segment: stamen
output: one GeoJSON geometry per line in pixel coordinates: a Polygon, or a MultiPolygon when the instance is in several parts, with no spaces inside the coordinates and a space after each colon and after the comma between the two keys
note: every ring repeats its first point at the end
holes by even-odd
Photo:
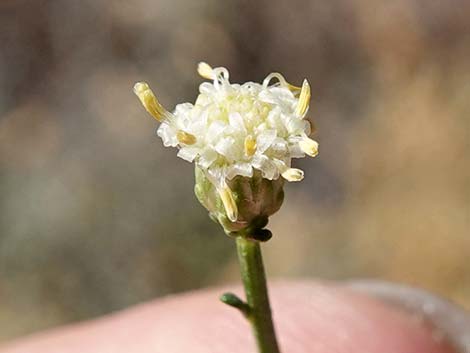
{"type": "Polygon", "coordinates": [[[268,87],[270,83],[273,79],[277,79],[278,80],[280,85],[283,86],[287,87],[295,95],[301,91],[301,88],[293,85],[287,82],[281,73],[273,72],[268,75],[263,81],[263,87],[266,88],[268,87]]]}
{"type": "Polygon", "coordinates": [[[213,70],[215,74],[221,82],[223,80],[228,81],[229,79],[229,74],[228,70],[224,67],[218,67],[214,69],[213,70]]]}
{"type": "Polygon", "coordinates": [[[307,134],[310,135],[315,133],[317,129],[315,124],[311,121],[307,119],[305,119],[309,125],[308,129],[306,129],[307,134]]]}
{"type": "Polygon", "coordinates": [[[227,69],[223,67],[218,67],[213,69],[214,81],[214,87],[216,87],[216,89],[227,88],[230,86],[229,79],[229,73],[227,69]]]}
{"type": "Polygon", "coordinates": [[[287,83],[285,79],[280,73],[274,72],[272,73],[271,73],[264,79],[262,84],[264,88],[267,88],[272,80],[275,79],[277,79],[278,80],[280,84],[285,86],[287,83]]]}
{"type": "Polygon", "coordinates": [[[237,220],[238,216],[238,209],[231,190],[230,189],[227,185],[224,186],[218,189],[219,194],[223,203],[225,210],[230,221],[234,222],[237,220]]]}
{"type": "Polygon", "coordinates": [[[249,135],[245,138],[244,143],[244,149],[246,156],[250,157],[254,155],[256,151],[257,146],[256,141],[251,135],[249,135]]]}
{"type": "Polygon", "coordinates": [[[297,117],[302,118],[304,117],[307,112],[311,95],[310,87],[308,81],[304,80],[300,94],[297,106],[294,113],[297,117]]]}
{"type": "Polygon", "coordinates": [[[204,78],[212,80],[214,79],[214,74],[213,70],[211,66],[204,62],[200,62],[198,65],[197,70],[199,75],[204,78]]]}
{"type": "Polygon", "coordinates": [[[197,140],[195,136],[189,133],[179,130],[176,135],[177,138],[180,143],[187,145],[191,145],[195,144],[197,140]]]}
{"type": "Polygon", "coordinates": [[[294,182],[301,181],[304,177],[304,173],[301,169],[293,168],[288,168],[281,174],[283,178],[289,181],[290,182],[294,182]]]}
{"type": "Polygon", "coordinates": [[[169,120],[172,118],[172,114],[165,109],[163,107],[158,101],[150,88],[147,83],[143,82],[139,82],[134,85],[134,92],[140,100],[142,104],[149,114],[153,116],[157,121],[161,122],[165,120],[169,120]]]}
{"type": "Polygon", "coordinates": [[[287,83],[287,88],[295,95],[293,96],[297,96],[301,91],[301,87],[295,86],[289,83],[287,83]]]}
{"type": "Polygon", "coordinates": [[[312,157],[313,157],[317,156],[319,152],[318,153],[319,144],[315,141],[311,139],[306,136],[304,136],[299,142],[299,146],[303,152],[312,157]]]}

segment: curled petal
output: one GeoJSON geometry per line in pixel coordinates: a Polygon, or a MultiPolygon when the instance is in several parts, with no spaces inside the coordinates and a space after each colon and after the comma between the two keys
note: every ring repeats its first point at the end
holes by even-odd
{"type": "Polygon", "coordinates": [[[163,122],[159,127],[157,131],[157,135],[160,136],[163,142],[164,146],[168,147],[169,146],[175,147],[178,145],[178,141],[176,136],[176,132],[174,128],[172,126],[165,122],[163,122]]]}
{"type": "Polygon", "coordinates": [[[305,157],[305,153],[303,151],[300,147],[298,142],[294,142],[296,143],[290,143],[288,146],[289,156],[292,158],[301,158],[305,157]]]}
{"type": "Polygon", "coordinates": [[[235,141],[236,140],[232,137],[227,137],[220,139],[216,145],[215,144],[215,149],[218,153],[226,158],[231,161],[233,161],[237,159],[237,149],[233,148],[235,141]]]}
{"type": "Polygon", "coordinates": [[[229,123],[231,127],[240,132],[246,132],[246,129],[242,116],[237,112],[233,113],[230,113],[229,116],[229,123]]]}
{"type": "Polygon", "coordinates": [[[203,169],[207,169],[216,161],[217,157],[217,152],[212,149],[208,148],[205,148],[200,154],[198,161],[198,165],[203,169]]]}
{"type": "Polygon", "coordinates": [[[225,122],[219,121],[213,121],[209,126],[207,132],[207,137],[208,141],[213,141],[218,139],[220,135],[222,135],[227,125],[225,122]]]}
{"type": "Polygon", "coordinates": [[[253,175],[253,169],[250,163],[235,163],[235,164],[228,168],[227,171],[227,179],[232,179],[236,176],[238,175],[246,177],[252,177],[253,175]]]}
{"type": "Polygon", "coordinates": [[[193,162],[197,156],[199,152],[199,150],[198,148],[190,147],[182,147],[178,152],[177,156],[189,162],[193,162]]]}
{"type": "Polygon", "coordinates": [[[261,171],[263,177],[270,180],[277,179],[279,175],[279,171],[274,162],[264,155],[255,155],[252,161],[252,166],[261,171]]]}
{"type": "Polygon", "coordinates": [[[277,134],[276,130],[265,130],[260,133],[257,137],[256,143],[258,152],[263,153],[269,148],[276,138],[277,134]]]}

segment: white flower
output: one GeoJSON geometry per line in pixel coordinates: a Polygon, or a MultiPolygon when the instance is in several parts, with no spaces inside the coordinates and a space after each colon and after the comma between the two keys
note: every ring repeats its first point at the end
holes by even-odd
{"type": "Polygon", "coordinates": [[[310,87],[305,79],[301,88],[290,85],[280,73],[272,73],[266,77],[262,84],[251,82],[240,84],[229,83],[229,71],[224,67],[212,68],[207,63],[200,63],[197,70],[201,76],[212,81],[202,83],[199,89],[200,93],[195,103],[185,103],[177,105],[173,113],[166,111],[157,100],[146,83],[136,83],[134,91],[148,112],[161,123],[157,133],[162,139],[165,146],[179,147],[178,156],[197,165],[217,188],[226,209],[228,217],[234,222],[237,217],[236,205],[226,183],[236,176],[253,177],[253,169],[259,170],[263,178],[274,180],[281,176],[289,181],[301,181],[304,175],[302,170],[291,167],[291,159],[303,157],[307,154],[313,157],[318,154],[318,143],[308,137],[311,129],[309,121],[305,119],[310,99],[310,87]],[[278,81],[271,85],[272,80],[278,81]]]}

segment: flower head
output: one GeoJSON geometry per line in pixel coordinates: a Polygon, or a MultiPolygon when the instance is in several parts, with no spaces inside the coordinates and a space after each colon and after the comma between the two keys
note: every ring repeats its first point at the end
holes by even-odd
{"type": "Polygon", "coordinates": [[[280,73],[270,73],[261,84],[252,82],[241,84],[230,83],[228,70],[224,67],[212,68],[207,63],[200,63],[198,67],[199,75],[213,82],[203,82],[199,88],[200,94],[194,104],[186,103],[178,104],[172,114],[164,109],[146,83],[137,83],[134,87],[134,91],[148,112],[161,123],[157,133],[162,139],[165,146],[179,147],[178,157],[194,163],[216,189],[230,221],[236,222],[238,218],[238,207],[228,183],[237,177],[251,178],[255,175],[271,181],[281,178],[290,181],[301,181],[305,175],[302,170],[291,167],[291,160],[309,155],[313,157],[318,154],[318,143],[308,137],[311,132],[311,124],[305,117],[308,110],[310,98],[310,87],[306,79],[300,88],[289,84],[280,73]]]}

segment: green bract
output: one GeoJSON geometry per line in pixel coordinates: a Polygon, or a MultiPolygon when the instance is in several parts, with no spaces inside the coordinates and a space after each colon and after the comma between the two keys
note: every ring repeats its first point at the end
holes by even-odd
{"type": "Polygon", "coordinates": [[[269,216],[277,212],[281,207],[284,197],[283,185],[285,180],[281,178],[274,180],[270,180],[263,178],[260,172],[255,172],[252,177],[247,177],[237,176],[231,180],[227,181],[238,209],[238,216],[236,220],[232,222],[228,217],[223,202],[217,189],[200,168],[196,167],[195,172],[196,181],[195,184],[195,193],[199,201],[209,212],[211,218],[222,226],[227,234],[233,236],[239,236],[251,238],[261,241],[267,241],[271,236],[271,232],[263,227],[267,225],[269,216]]]}

